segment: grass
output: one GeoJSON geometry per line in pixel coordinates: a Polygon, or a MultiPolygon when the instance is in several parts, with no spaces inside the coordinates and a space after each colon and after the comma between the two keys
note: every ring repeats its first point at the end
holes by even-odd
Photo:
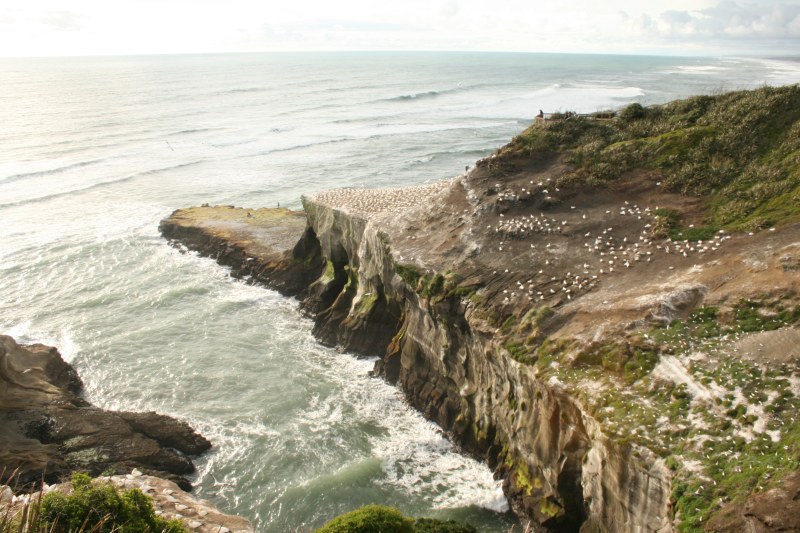
{"type": "Polygon", "coordinates": [[[740,91],[712,96],[700,96],[646,108],[636,103],[620,111],[614,120],[591,120],[578,117],[568,120],[535,124],[514,139],[500,154],[536,157],[546,153],[566,152],[575,171],[561,178],[562,185],[591,186],[608,186],[628,171],[638,168],[649,170],[658,176],[664,190],[704,197],[707,229],[684,233],[685,238],[702,240],[712,228],[753,229],[800,220],[800,85],[782,87],[765,87],[750,91],[740,91]]]}

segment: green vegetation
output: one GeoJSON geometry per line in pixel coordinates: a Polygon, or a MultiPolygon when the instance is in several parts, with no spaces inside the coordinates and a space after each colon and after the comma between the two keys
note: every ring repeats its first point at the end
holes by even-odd
{"type": "Polygon", "coordinates": [[[400,511],[394,508],[380,505],[368,505],[333,519],[321,527],[316,533],[376,533],[381,532],[404,533],[476,533],[476,529],[469,525],[459,523],[451,520],[447,521],[429,518],[421,518],[415,519],[404,516],[400,511]]]}
{"type": "Polygon", "coordinates": [[[418,282],[422,275],[413,265],[395,264],[395,270],[397,273],[409,287],[416,287],[418,282]]]}
{"type": "Polygon", "coordinates": [[[548,498],[543,498],[540,503],[540,512],[544,515],[550,517],[554,517],[559,516],[563,512],[561,507],[553,500],[548,498]]]}
{"type": "Polygon", "coordinates": [[[0,521],[0,531],[4,533],[19,532],[17,533],[102,532],[140,533],[188,533],[188,530],[180,520],[167,520],[156,515],[150,498],[137,489],[119,490],[109,483],[94,481],[86,474],[74,473],[71,482],[73,491],[69,494],[54,491],[47,493],[44,497],[27,505],[18,519],[9,521],[5,515],[0,521]]]}
{"type": "Polygon", "coordinates": [[[320,282],[324,283],[328,283],[332,282],[335,278],[335,268],[333,262],[329,259],[325,259],[326,263],[325,270],[320,278],[320,282]]]}
{"type": "Polygon", "coordinates": [[[356,314],[365,316],[370,314],[377,304],[381,298],[380,294],[374,290],[372,292],[364,294],[359,301],[354,311],[356,314]]]}
{"type": "Polygon", "coordinates": [[[415,266],[408,264],[395,264],[395,270],[404,282],[423,298],[436,302],[453,297],[473,299],[477,290],[481,287],[474,285],[460,285],[461,279],[456,273],[449,271],[442,273],[422,273],[415,266]]]}
{"type": "Polygon", "coordinates": [[[782,87],[765,87],[750,91],[739,91],[713,96],[700,96],[647,108],[635,103],[621,110],[613,120],[596,120],[580,117],[534,125],[513,140],[501,155],[521,155],[536,156],[565,150],[576,170],[561,179],[561,185],[606,186],[628,171],[637,168],[651,170],[658,176],[664,190],[705,197],[708,228],[684,232],[683,239],[705,240],[713,228],[754,229],[800,219],[800,85],[782,87]]]}
{"type": "Polygon", "coordinates": [[[431,298],[442,294],[445,283],[445,279],[443,275],[438,273],[426,278],[427,283],[425,283],[418,289],[418,293],[424,298],[431,298]]]}
{"type": "Polygon", "coordinates": [[[554,315],[554,311],[547,306],[533,307],[519,320],[516,315],[508,315],[498,327],[506,339],[503,346],[512,358],[523,364],[533,365],[542,355],[541,345],[548,342],[543,334],[541,329],[548,319],[554,315]]]}
{"type": "Polygon", "coordinates": [[[451,520],[442,520],[427,518],[419,518],[415,520],[414,529],[415,533],[477,533],[477,529],[470,525],[461,523],[451,520]]]}

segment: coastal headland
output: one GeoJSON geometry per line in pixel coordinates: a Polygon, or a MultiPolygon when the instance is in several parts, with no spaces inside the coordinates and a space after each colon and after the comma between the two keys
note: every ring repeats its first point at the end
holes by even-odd
{"type": "Polygon", "coordinates": [[[466,451],[484,458],[502,479],[514,511],[548,531],[788,531],[798,529],[800,480],[798,342],[800,338],[800,147],[797,136],[800,88],[793,86],[690,99],[653,108],[630,105],[610,120],[585,117],[534,125],[459,178],[411,188],[334,190],[304,197],[304,212],[208,207],[179,210],[160,224],[163,235],[232,267],[233,274],[296,296],[315,318],[315,333],[322,342],[360,353],[381,356],[374,371],[402,388],[411,404],[440,425],[466,451]]]}

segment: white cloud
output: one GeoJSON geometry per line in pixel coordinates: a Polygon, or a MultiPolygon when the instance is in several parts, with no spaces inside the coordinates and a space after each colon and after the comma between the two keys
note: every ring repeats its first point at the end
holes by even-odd
{"type": "Polygon", "coordinates": [[[800,0],[605,0],[602,4],[592,0],[497,0],[491,4],[483,0],[409,0],[389,3],[370,0],[296,0],[288,2],[237,0],[73,0],[65,10],[63,0],[2,0],[0,7],[0,55],[191,52],[280,50],[373,49],[444,49],[481,50],[716,54],[752,52],[771,53],[800,53],[800,0]]]}
{"type": "Polygon", "coordinates": [[[49,26],[54,31],[78,31],[81,27],[80,22],[81,16],[75,12],[67,11],[50,11],[43,14],[41,21],[45,26],[49,26]]]}

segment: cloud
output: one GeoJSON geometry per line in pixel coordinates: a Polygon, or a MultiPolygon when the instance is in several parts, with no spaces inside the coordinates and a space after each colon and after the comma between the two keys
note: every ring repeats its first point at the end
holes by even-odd
{"type": "Polygon", "coordinates": [[[712,7],[695,11],[666,11],[660,14],[654,25],[662,37],[677,37],[691,35],[703,36],[711,38],[765,39],[800,38],[800,25],[796,21],[800,13],[800,5],[793,3],[754,2],[742,3],[726,0],[712,7]]]}
{"type": "Polygon", "coordinates": [[[752,53],[783,54],[800,51],[800,0],[605,0],[601,4],[593,0],[508,0],[488,3],[484,0],[410,0],[388,3],[371,0],[295,0],[281,4],[235,0],[75,0],[64,10],[64,0],[0,0],[0,54],[182,53],[187,52],[295,50],[471,50],[537,52],[661,53],[706,55],[752,53]]]}
{"type": "Polygon", "coordinates": [[[49,11],[42,15],[40,22],[51,30],[60,31],[78,31],[82,28],[79,22],[82,17],[78,14],[70,11],[49,11]]]}

